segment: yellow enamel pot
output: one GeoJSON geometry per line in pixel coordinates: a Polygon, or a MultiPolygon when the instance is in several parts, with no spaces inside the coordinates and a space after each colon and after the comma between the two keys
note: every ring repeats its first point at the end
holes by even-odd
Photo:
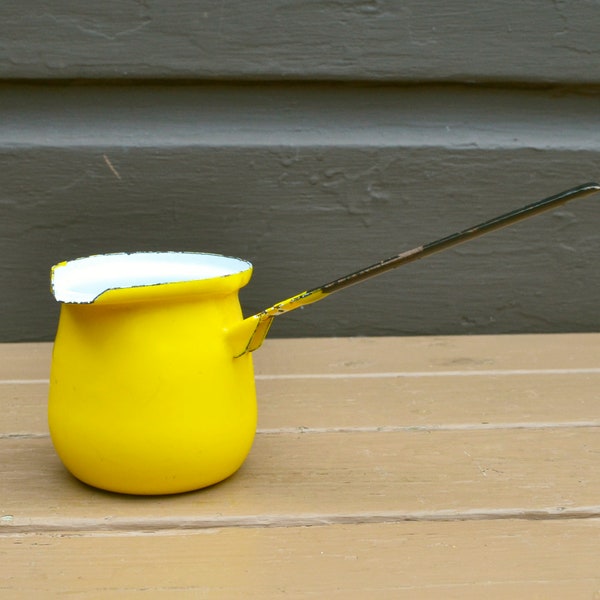
{"type": "Polygon", "coordinates": [[[140,253],[93,256],[56,265],[52,271],[52,290],[62,305],[53,354],[49,399],[49,428],[56,451],[68,470],[80,480],[102,489],[133,494],[165,494],[194,490],[224,480],[241,466],[251,447],[256,429],[257,409],[251,353],[234,358],[236,335],[228,331],[243,320],[237,291],[250,280],[252,265],[242,260],[213,255],[186,253],[140,253]]]}
{"type": "Polygon", "coordinates": [[[332,293],[379,274],[600,190],[598,183],[585,184],[405,252],[278,303],[244,320],[237,293],[250,279],[253,267],[244,260],[209,254],[168,252],[98,255],[58,264],[51,270],[52,290],[62,305],[52,362],[49,403],[49,427],[56,451],[70,472],[85,483],[108,490],[133,494],[168,494],[198,489],[223,480],[240,468],[250,450],[256,429],[257,412],[251,352],[260,347],[275,317],[325,297],[332,293]]]}

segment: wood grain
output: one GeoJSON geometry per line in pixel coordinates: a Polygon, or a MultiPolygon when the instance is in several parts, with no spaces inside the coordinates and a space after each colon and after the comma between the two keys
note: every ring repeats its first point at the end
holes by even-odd
{"type": "MultiPolygon", "coordinates": [[[[417,376],[443,376],[455,374],[472,375],[515,375],[556,374],[578,372],[593,374],[598,368],[599,339],[596,333],[520,335],[494,336],[434,336],[333,338],[267,339],[262,347],[253,354],[256,376],[259,381],[276,380],[280,377],[288,379],[335,376],[341,379],[358,375],[375,378],[384,373],[390,377],[417,376]]],[[[49,375],[52,347],[52,343],[0,343],[0,381],[22,380],[27,381],[47,379],[49,375]]]]}
{"type": "Polygon", "coordinates": [[[600,447],[598,427],[518,430],[419,432],[368,432],[259,434],[247,462],[236,475],[219,485],[196,493],[153,500],[118,496],[92,490],[72,479],[56,458],[49,439],[2,439],[0,473],[3,484],[3,511],[11,516],[10,527],[19,531],[125,529],[142,526],[159,529],[181,526],[200,528],[262,523],[271,525],[306,524],[344,520],[371,521],[435,520],[441,518],[503,518],[507,516],[552,513],[579,506],[585,516],[600,515],[598,499],[600,474],[597,458],[600,447]]]}
{"type": "Polygon", "coordinates": [[[526,522],[522,521],[382,524],[214,530],[201,533],[171,532],[159,535],[148,532],[132,536],[57,536],[43,535],[0,538],[0,554],[11,559],[1,563],[3,598],[30,596],[57,597],[69,594],[81,597],[222,598],[334,598],[479,599],[529,598],[534,599],[595,598],[600,590],[597,556],[600,550],[600,520],[560,522],[526,522]]]}
{"type": "MultiPolygon", "coordinates": [[[[344,429],[383,430],[537,427],[550,426],[588,426],[600,423],[600,370],[595,367],[600,350],[596,334],[545,336],[542,345],[539,336],[414,338],[370,338],[335,340],[268,340],[255,355],[259,409],[259,432],[339,431],[344,429]]],[[[47,435],[46,406],[51,344],[6,344],[0,346],[0,406],[3,417],[1,435],[47,435]]]]}
{"type": "MultiPolygon", "coordinates": [[[[505,376],[474,376],[465,386],[465,376],[447,377],[357,379],[259,380],[257,384],[259,408],[259,431],[265,433],[283,431],[297,432],[340,431],[347,429],[368,430],[450,429],[473,428],[485,429],[502,428],[600,425],[599,395],[600,391],[600,374],[572,373],[505,376]]],[[[48,388],[47,383],[2,385],[0,404],[3,431],[0,435],[48,435],[46,415],[48,388]]]]}
{"type": "Polygon", "coordinates": [[[45,399],[51,344],[0,344],[0,590],[3,597],[145,597],[352,598],[536,598],[595,597],[600,594],[598,567],[600,511],[598,349],[598,334],[573,335],[269,340],[256,356],[262,419],[252,452],[240,471],[223,483],[193,493],[159,497],[137,497],[101,492],[78,482],[66,472],[54,452],[45,425],[45,399]]]}

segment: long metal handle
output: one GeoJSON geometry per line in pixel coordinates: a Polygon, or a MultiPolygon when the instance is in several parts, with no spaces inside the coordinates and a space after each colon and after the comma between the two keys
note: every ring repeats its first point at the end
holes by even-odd
{"type": "Polygon", "coordinates": [[[247,345],[242,354],[255,350],[262,344],[274,317],[320,300],[333,293],[403,265],[445,250],[495,230],[506,227],[528,218],[556,208],[572,200],[600,192],[600,184],[590,182],[570,189],[494,218],[475,226],[401,253],[339,278],[316,288],[310,289],[278,303],[243,321],[253,332],[247,345]]]}

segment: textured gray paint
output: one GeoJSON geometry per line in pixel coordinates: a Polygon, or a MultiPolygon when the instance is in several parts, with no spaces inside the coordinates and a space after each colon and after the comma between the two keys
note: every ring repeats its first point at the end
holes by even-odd
{"type": "Polygon", "coordinates": [[[108,0],[104,2],[78,2],[34,0],[0,2],[0,78],[61,78],[320,79],[415,81],[445,81],[549,83],[600,83],[600,7],[597,1],[512,0],[500,2],[483,2],[479,0],[438,0],[434,2],[386,0],[270,0],[229,1],[221,0],[108,0]]]}
{"type": "MultiPolygon", "coordinates": [[[[242,295],[247,315],[283,298],[410,247],[599,176],[600,154],[598,96],[539,90],[482,90],[465,87],[373,87],[323,85],[189,86],[12,86],[0,88],[0,257],[0,311],[0,340],[51,339],[58,313],[48,290],[48,268],[56,261],[97,252],[157,249],[212,251],[244,257],[255,263],[255,276],[242,295]]],[[[600,197],[594,197],[345,291],[321,303],[280,318],[273,327],[272,335],[360,335],[481,333],[598,330],[600,234],[600,197]]]]}
{"type": "Polygon", "coordinates": [[[77,146],[119,147],[256,146],[290,147],[311,146],[418,147],[422,146],[492,148],[523,148],[600,149],[600,92],[576,93],[558,89],[524,90],[441,85],[419,86],[316,84],[284,84],[163,86],[159,85],[0,85],[0,146],[62,147],[77,146]]]}

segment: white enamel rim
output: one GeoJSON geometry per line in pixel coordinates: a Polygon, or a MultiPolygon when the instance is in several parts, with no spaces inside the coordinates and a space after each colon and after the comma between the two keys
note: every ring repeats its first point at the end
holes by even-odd
{"type": "Polygon", "coordinates": [[[136,252],[93,255],[72,260],[53,266],[51,276],[51,289],[57,301],[68,303],[91,303],[106,290],[157,285],[167,283],[196,281],[229,276],[252,269],[252,264],[242,259],[215,254],[187,252],[136,252]]]}

